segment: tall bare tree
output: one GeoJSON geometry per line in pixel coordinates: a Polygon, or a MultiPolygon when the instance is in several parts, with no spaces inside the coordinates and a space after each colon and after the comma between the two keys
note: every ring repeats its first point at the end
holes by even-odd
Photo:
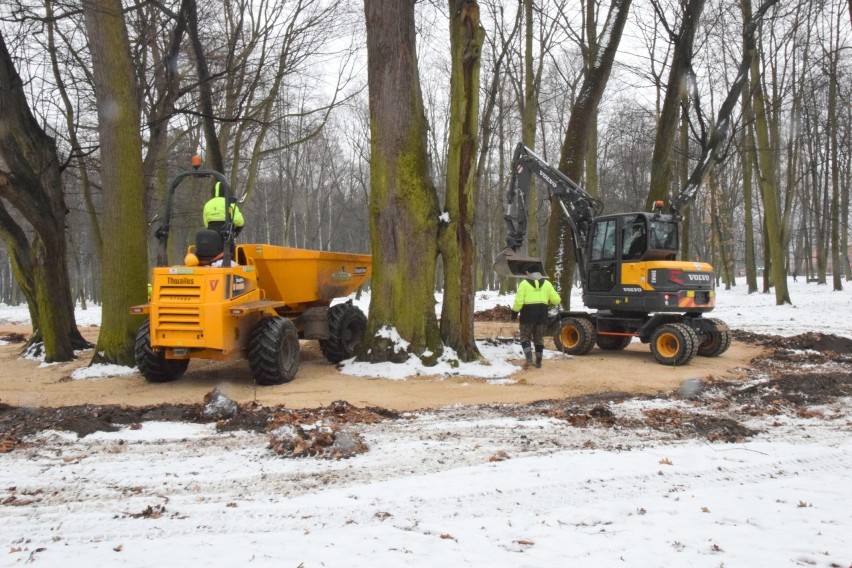
{"type": "MultiPolygon", "coordinates": [[[[776,305],[791,303],[787,284],[785,256],[786,255],[784,227],[779,200],[779,186],[774,149],[770,141],[770,128],[766,105],[766,98],[762,84],[759,57],[755,56],[750,59],[750,68],[752,92],[752,107],[754,114],[754,128],[756,143],[757,166],[759,174],[759,185],[764,205],[764,215],[767,238],[764,242],[764,247],[769,251],[771,262],[771,277],[775,287],[776,305]]],[[[756,20],[752,14],[751,0],[740,0],[744,20],[743,47],[744,52],[754,54],[757,50],[755,38],[756,20]]],[[[775,2],[767,1],[760,9],[767,8],[775,2]]]]}
{"type": "Polygon", "coordinates": [[[27,345],[43,344],[45,361],[66,361],[74,358],[74,350],[88,346],[76,327],[69,275],[66,263],[65,222],[67,211],[62,192],[61,169],[54,139],[47,135],[30,110],[23,88],[23,83],[8,51],[2,33],[0,33],[0,117],[0,196],[7,200],[26,219],[35,234],[30,238],[0,202],[0,236],[6,244],[16,278],[27,300],[34,332],[27,345]]]}
{"type": "MultiPolygon", "coordinates": [[[[537,142],[537,121],[543,73],[546,66],[547,56],[556,40],[557,20],[553,18],[549,19],[534,4],[533,0],[522,0],[520,8],[523,12],[524,45],[522,55],[523,69],[522,80],[515,80],[515,85],[521,117],[521,140],[527,147],[535,149],[537,142]],[[536,54],[536,43],[538,48],[538,58],[536,54]],[[535,19],[536,11],[539,17],[535,19]]],[[[535,180],[531,180],[528,197],[531,204],[535,204],[528,209],[529,218],[528,223],[532,230],[528,233],[527,246],[530,254],[534,256],[539,254],[539,236],[538,197],[535,180]]]]}
{"type": "MultiPolygon", "coordinates": [[[[754,221],[756,210],[753,204],[753,158],[754,154],[753,143],[752,122],[748,120],[742,132],[740,145],[742,154],[741,158],[743,174],[744,239],[745,266],[747,290],[750,295],[758,290],[757,283],[756,260],[754,233],[754,221]]],[[[751,98],[747,82],[742,97],[743,114],[747,117],[751,117],[750,104],[751,98]]]]}
{"type": "Polygon", "coordinates": [[[92,58],[94,86],[98,110],[98,128],[101,151],[101,170],[103,205],[102,229],[104,238],[104,252],[102,260],[102,324],[93,362],[106,362],[131,366],[135,365],[133,349],[136,330],[142,322],[139,316],[129,316],[129,306],[146,302],[147,254],[139,106],[126,26],[120,0],[84,0],[83,9],[92,58]]]}
{"type": "MultiPolygon", "coordinates": [[[[561,150],[559,169],[570,178],[580,182],[583,177],[589,142],[592,138],[591,130],[598,124],[593,119],[605,90],[631,5],[631,0],[613,0],[599,37],[603,39],[599,48],[598,56],[585,75],[577,97],[571,109],[570,116],[561,150]]],[[[551,207],[552,212],[548,224],[547,251],[545,257],[546,265],[562,291],[563,304],[569,307],[573,273],[575,265],[573,237],[565,219],[558,212],[558,207],[551,207]]]]}
{"type": "Polygon", "coordinates": [[[687,85],[689,76],[692,70],[692,56],[694,40],[704,6],[706,0],[687,0],[683,5],[683,12],[681,16],[679,29],[675,31],[666,20],[659,2],[652,1],[654,8],[658,13],[663,26],[667,31],[674,46],[664,98],[658,122],[651,169],[650,189],[646,204],[646,210],[650,210],[656,200],[667,200],[671,186],[673,157],[672,152],[678,129],[681,102],[689,96],[687,85]]]}
{"type": "Polygon", "coordinates": [[[420,356],[427,362],[435,360],[441,352],[441,342],[435,309],[434,291],[439,213],[437,193],[430,177],[426,140],[427,130],[415,46],[414,3],[394,0],[365,0],[367,39],[371,150],[370,228],[373,257],[372,293],[365,339],[360,349],[360,357],[373,361],[404,361],[410,353],[420,356]],[[393,328],[407,344],[402,350],[392,337],[389,328],[393,328]]]}
{"type": "Polygon", "coordinates": [[[844,268],[841,257],[846,255],[847,251],[841,249],[841,242],[840,233],[841,223],[840,219],[841,213],[840,163],[839,148],[840,141],[839,130],[839,121],[837,109],[838,91],[838,65],[841,53],[840,44],[840,12],[838,11],[836,21],[832,22],[832,43],[828,58],[828,65],[829,83],[827,113],[829,142],[831,149],[830,153],[831,191],[831,203],[830,207],[831,225],[830,229],[832,272],[832,284],[835,291],[843,290],[842,279],[844,268]]]}
{"type": "Polygon", "coordinates": [[[474,233],[477,188],[476,165],[478,146],[480,67],[481,55],[485,34],[480,22],[480,9],[476,0],[449,0],[451,63],[449,137],[446,198],[445,207],[447,218],[439,233],[439,249],[442,257],[444,273],[444,295],[440,326],[441,336],[444,344],[454,349],[462,360],[469,361],[479,356],[474,337],[474,268],[475,264],[474,233]]]}

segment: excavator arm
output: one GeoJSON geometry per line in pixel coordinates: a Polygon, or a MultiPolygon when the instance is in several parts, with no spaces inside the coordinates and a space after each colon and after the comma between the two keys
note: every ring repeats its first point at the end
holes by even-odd
{"type": "Polygon", "coordinates": [[[538,271],[544,273],[542,259],[524,255],[521,250],[527,234],[528,201],[532,175],[536,175],[546,185],[549,194],[555,200],[566,219],[573,233],[575,248],[575,253],[578,263],[584,264],[584,251],[590,235],[592,222],[603,210],[603,203],[591,196],[577,184],[557,169],[548,164],[532,150],[518,142],[513,155],[511,182],[504,203],[504,219],[507,227],[506,248],[498,254],[494,267],[499,274],[506,276],[523,276],[529,272],[538,271]]]}

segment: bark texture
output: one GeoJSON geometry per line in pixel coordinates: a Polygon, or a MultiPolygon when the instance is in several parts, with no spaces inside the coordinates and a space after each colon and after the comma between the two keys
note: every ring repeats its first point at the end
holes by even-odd
{"type": "Polygon", "coordinates": [[[414,3],[391,0],[365,0],[368,60],[368,78],[371,140],[370,175],[370,228],[373,259],[372,293],[366,334],[359,357],[371,361],[404,361],[411,352],[430,364],[440,355],[441,343],[435,308],[434,292],[439,212],[437,193],[430,177],[427,149],[427,125],[420,86],[415,47],[414,3]],[[395,329],[404,343],[394,344],[390,329],[395,329]]]}
{"type": "Polygon", "coordinates": [[[450,92],[449,146],[447,164],[446,225],[442,225],[439,242],[444,272],[444,295],[440,326],[441,337],[445,345],[453,348],[462,360],[469,361],[479,357],[474,336],[474,263],[475,259],[474,236],[476,195],[476,159],[478,148],[479,90],[480,59],[485,32],[480,25],[479,6],[475,0],[450,0],[450,45],[452,62],[450,92]]]}
{"type": "MultiPolygon", "coordinates": [[[[584,168],[589,143],[593,138],[591,131],[598,124],[593,119],[598,108],[609,77],[631,4],[631,0],[613,0],[601,35],[603,39],[595,59],[590,65],[571,110],[567,129],[561,150],[559,169],[575,182],[582,183],[584,168]]],[[[558,207],[554,203],[548,225],[547,248],[545,258],[546,269],[558,285],[565,308],[570,308],[570,292],[575,264],[573,234],[558,207]]]]}
{"type": "Polygon", "coordinates": [[[680,103],[687,95],[687,79],[691,68],[694,39],[706,0],[688,0],[684,6],[680,29],[674,40],[674,50],[664,100],[658,121],[651,170],[650,189],[646,204],[645,210],[651,210],[655,201],[660,200],[668,201],[672,178],[672,166],[674,162],[672,152],[679,123],[680,103]]]}
{"type": "MultiPolygon", "coordinates": [[[[751,54],[750,65],[752,88],[752,108],[754,115],[754,128],[756,144],[758,182],[763,200],[766,236],[766,244],[771,262],[771,278],[775,291],[777,305],[792,303],[789,295],[785,270],[786,243],[780,209],[777,173],[773,149],[770,143],[769,123],[766,106],[766,100],[760,76],[759,58],[754,55],[757,49],[754,35],[756,27],[753,22],[751,0],[741,0],[745,31],[743,35],[744,53],[751,54]]],[[[761,13],[765,12],[764,7],[775,3],[768,0],[761,8],[761,13]]]]}
{"type": "Polygon", "coordinates": [[[27,300],[33,323],[35,341],[42,342],[46,362],[74,359],[74,350],[88,345],[77,330],[66,260],[65,219],[67,210],[62,195],[59,160],[54,139],[47,135],[32,114],[26,100],[21,79],[7,50],[4,38],[0,35],[0,150],[0,194],[29,222],[34,234],[28,241],[27,233],[0,205],[0,235],[7,245],[15,276],[27,300]]]}
{"type": "Polygon", "coordinates": [[[143,320],[138,316],[129,316],[130,305],[145,303],[146,298],[147,254],[139,110],[128,37],[120,0],[88,0],[82,3],[92,56],[94,85],[98,111],[98,128],[102,163],[104,255],[102,259],[102,325],[93,362],[103,362],[134,366],[133,345],[136,332],[143,320]]]}

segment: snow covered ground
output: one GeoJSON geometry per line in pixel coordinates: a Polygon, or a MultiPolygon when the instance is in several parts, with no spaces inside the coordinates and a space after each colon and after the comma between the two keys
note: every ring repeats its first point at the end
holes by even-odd
{"type": "MultiPolygon", "coordinates": [[[[737,419],[762,433],[741,444],[686,441],[648,429],[581,428],[547,417],[514,416],[497,408],[452,407],[373,424],[353,426],[369,446],[369,452],[345,460],[285,459],[270,451],[266,434],[216,432],[214,425],[148,422],[111,433],[99,432],[81,438],[69,433],[45,432],[30,440],[28,446],[0,456],[0,565],[91,566],[433,566],[806,566],[845,567],[852,565],[852,414],[848,398],[801,416],[782,414],[737,419]]],[[[715,315],[736,329],[784,336],[816,331],[851,337],[852,285],[840,293],[815,284],[791,283],[792,306],[775,307],[773,295],[746,295],[744,289],[720,290],[715,315]]],[[[634,400],[606,405],[615,416],[631,418],[649,409],[682,405],[687,401],[634,400]]],[[[26,312],[16,308],[1,307],[0,320],[26,322],[26,312]]],[[[485,293],[477,298],[477,310],[511,301],[485,293]]],[[[92,306],[77,323],[98,322],[92,306]]]]}

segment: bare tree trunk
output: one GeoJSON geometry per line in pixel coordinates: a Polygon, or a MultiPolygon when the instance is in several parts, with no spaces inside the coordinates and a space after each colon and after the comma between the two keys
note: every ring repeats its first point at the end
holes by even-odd
{"type": "MultiPolygon", "coordinates": [[[[591,129],[595,124],[591,119],[598,107],[610,75],[615,54],[618,48],[632,0],[613,0],[601,36],[607,39],[585,76],[577,98],[572,106],[567,129],[561,150],[559,169],[570,178],[579,182],[583,176],[591,129]]],[[[570,229],[557,207],[553,207],[548,226],[547,249],[544,262],[561,292],[563,306],[570,308],[570,293],[575,265],[573,237],[570,229]]]]}
{"type": "Polygon", "coordinates": [[[103,247],[97,213],[94,203],[88,169],[83,155],[84,153],[78,140],[77,131],[78,126],[75,120],[74,104],[68,94],[61,72],[57,56],[57,47],[55,43],[55,32],[56,22],[53,18],[53,7],[52,0],[45,0],[45,14],[48,19],[46,23],[48,46],[50,53],[50,58],[57,89],[63,104],[71,151],[75,158],[79,172],[84,202],[91,227],[93,240],[98,258],[102,257],[103,247]]]}
{"type": "Polygon", "coordinates": [[[128,37],[120,0],[84,0],[83,8],[92,56],[94,84],[98,110],[98,127],[101,151],[104,217],[103,215],[104,255],[102,261],[102,325],[92,363],[112,363],[130,366],[135,365],[133,349],[136,332],[141,323],[140,318],[129,314],[130,305],[145,303],[146,298],[147,252],[139,110],[128,37]]]}
{"type": "MultiPolygon", "coordinates": [[[[852,159],[848,154],[845,158],[844,181],[841,185],[841,205],[840,212],[841,226],[840,230],[841,240],[841,261],[843,265],[846,282],[852,281],[852,266],[850,265],[849,250],[850,245],[849,242],[850,231],[849,227],[850,211],[850,185],[852,185],[852,159]]],[[[852,105],[846,105],[846,124],[852,124],[852,105]]],[[[852,11],[850,15],[852,18],[852,11]]]]}
{"type": "MultiPolygon", "coordinates": [[[[533,0],[523,0],[524,20],[524,94],[522,112],[522,142],[530,148],[535,149],[536,141],[536,121],[538,110],[539,85],[534,72],[533,35],[533,0]]],[[[538,253],[538,200],[535,181],[530,182],[529,194],[528,225],[530,229],[527,240],[527,247],[530,255],[535,257],[538,253]]]]}
{"type": "Polygon", "coordinates": [[[212,90],[213,88],[212,80],[207,63],[205,51],[199,33],[196,0],[184,0],[186,13],[188,31],[192,41],[193,50],[195,57],[199,83],[199,99],[202,115],[202,121],[208,156],[211,168],[224,173],[224,159],[216,132],[212,90]]]}
{"type": "Polygon", "coordinates": [[[371,361],[405,361],[409,353],[421,356],[425,362],[434,362],[442,350],[435,308],[434,292],[439,216],[437,193],[430,177],[427,150],[427,126],[420,86],[415,45],[414,3],[391,0],[365,0],[367,38],[371,149],[370,229],[373,258],[372,290],[367,330],[358,356],[371,361]],[[393,328],[408,345],[402,350],[388,337],[387,328],[393,328]]]}
{"type": "MultiPolygon", "coordinates": [[[[791,304],[785,271],[785,252],[781,212],[779,202],[777,175],[773,149],[770,144],[769,127],[764,93],[760,76],[759,57],[753,57],[751,63],[752,101],[755,118],[755,129],[757,144],[759,183],[763,200],[766,231],[767,238],[763,245],[770,250],[772,283],[775,287],[776,304],[791,304]]],[[[745,26],[749,26],[752,19],[751,0],[741,0],[741,4],[745,26]]],[[[754,37],[744,33],[744,42],[745,50],[756,50],[754,37]]]]}
{"type": "MultiPolygon", "coordinates": [[[[847,255],[846,251],[840,249],[840,170],[838,146],[840,142],[837,111],[838,81],[838,60],[840,56],[839,39],[838,44],[834,45],[833,53],[829,54],[830,59],[829,80],[828,105],[827,113],[828,117],[828,139],[831,149],[830,159],[831,183],[830,228],[832,273],[833,291],[843,291],[842,276],[843,268],[840,255],[847,255]]],[[[836,32],[839,37],[839,13],[836,32]]]]}
{"type": "Polygon", "coordinates": [[[715,203],[715,212],[713,220],[717,241],[719,245],[719,252],[720,264],[718,270],[727,291],[735,285],[734,262],[735,241],[732,226],[732,213],[730,203],[731,197],[725,193],[723,188],[727,186],[724,181],[720,184],[719,175],[723,173],[716,167],[708,177],[708,184],[711,190],[711,197],[715,203]]]}
{"type": "MultiPolygon", "coordinates": [[[[688,96],[685,96],[681,101],[680,147],[681,167],[679,183],[680,187],[685,187],[689,178],[689,105],[688,96]]],[[[681,226],[681,259],[688,259],[692,257],[690,249],[691,243],[691,230],[692,208],[687,208],[683,213],[683,220],[681,226]]]]}
{"type": "Polygon", "coordinates": [[[450,45],[452,65],[450,91],[449,145],[447,161],[446,220],[439,233],[439,249],[442,255],[444,272],[444,295],[440,326],[441,337],[444,344],[454,349],[463,361],[472,361],[480,356],[474,337],[474,302],[475,292],[473,274],[475,251],[473,238],[475,226],[476,197],[478,192],[475,173],[476,169],[479,109],[479,76],[484,30],[480,24],[479,6],[475,0],[450,0],[450,45]]]}
{"type": "MultiPolygon", "coordinates": [[[[497,175],[499,180],[503,173],[502,155],[504,118],[503,117],[502,92],[505,74],[503,71],[504,63],[512,47],[512,43],[520,25],[521,15],[519,11],[508,37],[503,37],[502,34],[486,34],[486,38],[500,36],[500,44],[495,41],[489,43],[490,49],[495,52],[494,61],[485,101],[483,105],[480,132],[479,154],[476,165],[476,186],[480,194],[486,182],[486,166],[489,162],[489,151],[491,151],[494,126],[494,110],[498,110],[496,119],[498,123],[498,162],[497,175]]],[[[485,206],[493,223],[489,222],[490,238],[486,238],[488,252],[483,252],[482,272],[488,288],[493,288],[495,273],[492,268],[495,251],[492,244],[500,240],[496,233],[498,225],[501,229],[504,224],[498,221],[502,217],[501,198],[485,200],[485,206]]],[[[502,186],[498,181],[495,193],[498,196],[502,195],[502,186]]]]}
{"type": "Polygon", "coordinates": [[[60,167],[54,140],[46,134],[31,113],[24,93],[22,81],[14,66],[2,35],[0,35],[0,114],[3,118],[0,122],[0,193],[31,225],[35,235],[28,243],[26,234],[3,207],[0,213],[0,235],[7,244],[16,278],[27,300],[32,319],[35,341],[43,342],[45,360],[49,362],[74,359],[74,349],[89,346],[77,329],[74,314],[74,305],[66,261],[65,222],[67,210],[61,190],[60,167]]]}
{"type": "Polygon", "coordinates": [[[744,232],[745,264],[747,288],[749,294],[758,292],[756,265],[755,259],[754,222],[755,210],[752,203],[753,197],[752,177],[753,138],[750,107],[750,100],[749,89],[745,88],[743,95],[743,113],[748,122],[743,131],[741,139],[741,157],[743,172],[744,218],[744,232]]]}
{"type": "Polygon", "coordinates": [[[681,102],[687,94],[687,78],[691,68],[694,38],[704,6],[705,0],[687,0],[683,13],[680,29],[673,39],[675,44],[665,96],[657,127],[655,143],[651,167],[650,189],[645,208],[650,211],[655,201],[662,200],[667,201],[670,193],[672,177],[672,155],[678,124],[678,116],[681,102]]]}

